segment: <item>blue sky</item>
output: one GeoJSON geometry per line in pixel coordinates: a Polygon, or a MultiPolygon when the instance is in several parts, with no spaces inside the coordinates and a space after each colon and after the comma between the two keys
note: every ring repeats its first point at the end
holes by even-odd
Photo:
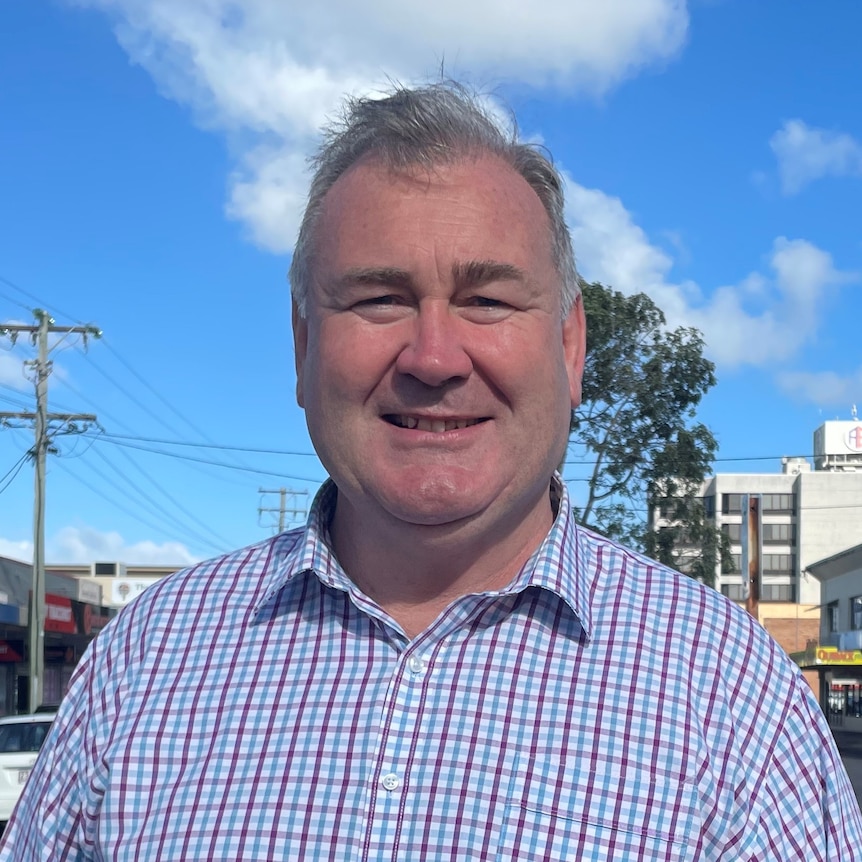
{"type": "MultiPolygon", "coordinates": [[[[537,3],[441,2],[328,0],[299,9],[276,0],[5,0],[0,18],[0,321],[32,322],[31,308],[48,307],[58,324],[95,323],[105,334],[86,348],[70,340],[55,347],[49,409],[96,414],[106,434],[59,438],[48,474],[47,555],[50,562],[124,561],[182,563],[258,540],[272,532],[274,497],[258,490],[285,487],[312,495],[324,477],[295,404],[287,268],[305,184],[304,162],[318,126],[345,93],[379,90],[388,79],[426,80],[440,71],[469,81],[515,111],[524,135],[547,144],[568,179],[570,221],[582,274],[628,293],[644,290],[664,309],[671,323],[701,327],[720,380],[699,413],[720,440],[719,471],[776,471],[782,455],[811,454],[811,432],[825,419],[850,418],[851,404],[862,406],[862,353],[857,342],[862,303],[862,112],[859,105],[861,4],[853,0],[791,5],[782,0],[545,0],[537,3]]],[[[28,560],[32,551],[32,468],[21,460],[33,440],[27,429],[0,429],[0,554],[28,560]]],[[[0,351],[0,411],[32,411],[32,388],[21,371],[32,350],[5,342],[0,351]]],[[[576,496],[586,469],[571,463],[566,475],[576,496]]]]}

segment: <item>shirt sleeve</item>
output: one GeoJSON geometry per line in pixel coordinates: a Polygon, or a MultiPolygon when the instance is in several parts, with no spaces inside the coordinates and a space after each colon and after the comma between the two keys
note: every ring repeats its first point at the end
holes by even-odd
{"type": "Polygon", "coordinates": [[[748,835],[742,848],[737,847],[729,857],[722,856],[722,861],[781,862],[798,859],[807,862],[862,862],[862,814],[827,722],[807,683],[799,674],[794,677],[795,688],[767,764],[755,788],[748,835]]]}
{"type": "Polygon", "coordinates": [[[102,662],[101,635],[94,640],[74,673],[69,689],[0,843],[0,862],[79,862],[96,858],[93,837],[98,814],[99,781],[98,756],[98,726],[93,717],[107,702],[106,686],[99,684],[100,673],[96,670],[102,662]]]}

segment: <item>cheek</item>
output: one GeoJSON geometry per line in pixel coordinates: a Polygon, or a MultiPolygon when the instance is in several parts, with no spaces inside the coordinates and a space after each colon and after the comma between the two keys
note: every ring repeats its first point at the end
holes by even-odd
{"type": "Polygon", "coordinates": [[[315,410],[329,415],[342,414],[364,402],[379,384],[389,366],[384,337],[358,339],[333,327],[331,332],[323,330],[309,349],[304,378],[306,402],[316,404],[315,410]]]}

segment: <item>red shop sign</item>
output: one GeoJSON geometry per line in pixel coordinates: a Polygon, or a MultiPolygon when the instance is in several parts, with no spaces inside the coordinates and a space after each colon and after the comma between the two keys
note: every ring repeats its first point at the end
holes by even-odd
{"type": "Polygon", "coordinates": [[[46,611],[45,628],[46,632],[76,633],[76,627],[72,607],[72,600],[63,596],[46,595],[46,611]]]}

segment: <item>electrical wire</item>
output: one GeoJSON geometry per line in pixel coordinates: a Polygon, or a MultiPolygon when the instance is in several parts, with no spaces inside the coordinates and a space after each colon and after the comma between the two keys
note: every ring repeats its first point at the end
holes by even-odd
{"type": "Polygon", "coordinates": [[[14,464],[0,480],[0,494],[2,494],[11,484],[17,476],[23,466],[28,461],[29,452],[27,452],[14,464]]]}
{"type": "Polygon", "coordinates": [[[238,451],[250,454],[268,454],[293,457],[317,457],[316,452],[301,452],[273,449],[249,447],[211,443],[203,443],[190,441],[114,434],[110,432],[104,432],[104,436],[109,439],[118,441],[127,440],[143,443],[148,443],[189,447],[214,449],[228,451],[238,451]]]}
{"type": "MultiPolygon", "coordinates": [[[[133,511],[122,502],[106,492],[104,488],[100,489],[84,478],[68,468],[61,459],[53,463],[58,466],[73,479],[86,487],[100,499],[106,500],[114,507],[128,515],[139,523],[180,543],[185,545],[189,538],[177,534],[173,529],[166,529],[164,525],[160,525],[133,511]]],[[[90,465],[89,469],[105,481],[107,486],[111,487],[111,482],[100,471],[96,470],[90,465]]],[[[206,541],[203,546],[211,548],[215,547],[210,541],[206,541]]],[[[218,552],[222,552],[224,548],[215,548],[218,552]]]]}
{"type": "Polygon", "coordinates": [[[294,481],[316,484],[320,484],[323,480],[319,478],[300,477],[268,470],[263,470],[210,459],[205,459],[140,445],[134,443],[130,441],[111,439],[101,435],[93,437],[98,441],[108,442],[113,445],[126,447],[181,460],[217,466],[223,468],[294,481]]]}
{"type": "MultiPolygon", "coordinates": [[[[209,542],[215,541],[218,547],[225,544],[224,536],[217,534],[210,526],[180,503],[159,483],[154,479],[152,475],[142,468],[126,450],[118,448],[117,453],[123,456],[156,490],[162,497],[170,503],[187,519],[200,527],[209,534],[210,538],[205,540],[209,542]]],[[[166,511],[146,492],[138,486],[122,471],[112,464],[103,451],[98,449],[93,452],[99,457],[119,475],[142,497],[147,500],[162,514],[166,517],[170,517],[166,511]]],[[[199,542],[202,535],[195,530],[190,530],[188,533],[197,535],[199,542]]],[[[95,445],[95,440],[91,440],[91,446],[95,445]]]]}

